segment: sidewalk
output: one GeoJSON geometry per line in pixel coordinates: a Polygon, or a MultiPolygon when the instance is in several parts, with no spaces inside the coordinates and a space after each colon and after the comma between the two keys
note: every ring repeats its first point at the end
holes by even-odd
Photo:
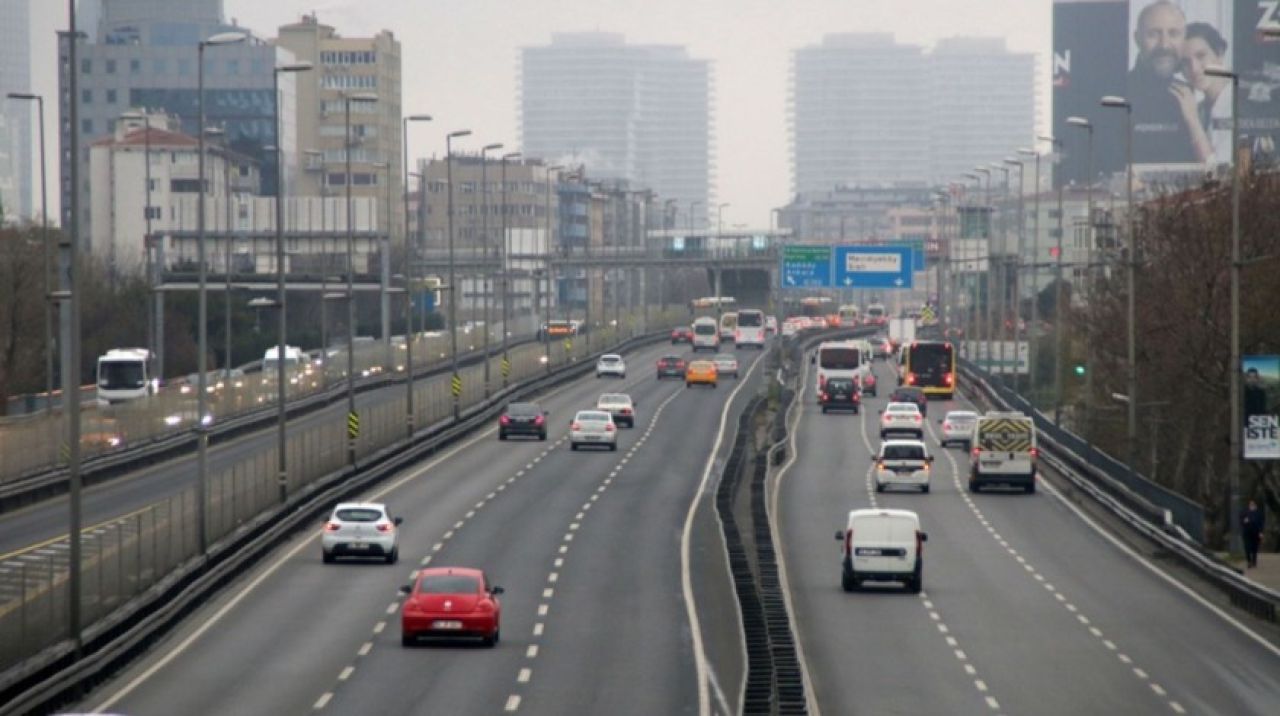
{"type": "Polygon", "coordinates": [[[1245,577],[1261,585],[1280,592],[1280,553],[1268,552],[1258,554],[1258,567],[1245,570],[1243,556],[1238,561],[1230,560],[1231,567],[1242,571],[1245,577]]]}

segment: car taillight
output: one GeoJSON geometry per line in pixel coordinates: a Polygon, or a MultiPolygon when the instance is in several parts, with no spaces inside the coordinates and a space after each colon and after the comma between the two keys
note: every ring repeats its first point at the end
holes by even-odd
{"type": "Polygon", "coordinates": [[[882,462],[878,462],[876,466],[876,469],[882,471],[886,469],[884,463],[882,462]]]}
{"type": "Polygon", "coordinates": [[[943,430],[948,431],[952,429],[952,424],[948,422],[944,422],[943,425],[943,430]]]}
{"type": "Polygon", "coordinates": [[[632,413],[632,409],[630,408],[622,408],[621,413],[624,415],[631,415],[632,413]]]}
{"type": "Polygon", "coordinates": [[[820,400],[823,401],[827,401],[829,398],[829,396],[825,391],[820,393],[820,400]]]}
{"type": "Polygon", "coordinates": [[[974,447],[971,453],[974,458],[978,458],[982,451],[982,447],[974,447]]]}
{"type": "Polygon", "coordinates": [[[502,425],[506,425],[510,424],[510,417],[506,415],[502,415],[500,418],[500,422],[502,425]]]}
{"type": "Polygon", "coordinates": [[[844,546],[845,554],[851,556],[852,552],[851,550],[851,546],[853,531],[852,529],[847,529],[845,535],[844,546]]]}
{"type": "Polygon", "coordinates": [[[914,422],[919,423],[923,422],[922,421],[922,416],[918,415],[914,415],[913,418],[914,422]]]}
{"type": "Polygon", "coordinates": [[[876,378],[874,375],[868,374],[864,380],[865,384],[873,387],[876,383],[876,378]]]}
{"type": "Polygon", "coordinates": [[[535,425],[540,425],[544,423],[545,419],[545,417],[541,415],[537,416],[536,416],[534,421],[535,425]]]}
{"type": "Polygon", "coordinates": [[[820,374],[818,379],[818,383],[820,388],[824,387],[827,379],[824,374],[820,374]]]}
{"type": "Polygon", "coordinates": [[[615,425],[612,423],[607,423],[605,427],[606,432],[611,432],[615,431],[615,425]]]}
{"type": "Polygon", "coordinates": [[[576,431],[580,431],[581,429],[581,425],[580,423],[575,421],[571,425],[571,430],[576,431]]]}
{"type": "Polygon", "coordinates": [[[952,373],[946,373],[944,376],[944,383],[948,386],[953,385],[954,377],[952,373]]]}
{"type": "Polygon", "coordinates": [[[341,529],[341,525],[339,523],[330,521],[326,523],[325,527],[326,531],[331,532],[335,532],[341,529]]]}
{"type": "Polygon", "coordinates": [[[909,385],[914,385],[916,380],[915,374],[910,372],[907,374],[906,383],[909,385]]]}
{"type": "Polygon", "coordinates": [[[483,612],[490,612],[494,610],[494,603],[488,599],[483,599],[476,603],[476,611],[483,612]]]}
{"type": "Polygon", "coordinates": [[[918,556],[922,553],[923,539],[921,531],[916,531],[916,551],[918,556]]]}
{"type": "Polygon", "coordinates": [[[1030,455],[1032,459],[1034,459],[1039,456],[1038,455],[1038,450],[1035,446],[1030,449],[1030,455]]]}
{"type": "Polygon", "coordinates": [[[684,369],[686,364],[682,361],[678,361],[675,366],[679,369],[684,369]]]}
{"type": "Polygon", "coordinates": [[[735,330],[734,335],[735,342],[739,341],[741,337],[741,335],[740,331],[735,330]]]}
{"type": "Polygon", "coordinates": [[[390,532],[394,526],[388,522],[386,523],[378,523],[376,526],[376,530],[379,532],[390,532]]]}

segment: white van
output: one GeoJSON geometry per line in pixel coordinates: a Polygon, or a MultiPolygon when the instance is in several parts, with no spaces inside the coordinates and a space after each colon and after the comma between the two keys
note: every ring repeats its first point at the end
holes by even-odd
{"type": "Polygon", "coordinates": [[[849,592],[859,589],[865,581],[901,581],[912,593],[921,593],[923,583],[923,545],[928,535],[921,530],[918,516],[914,511],[872,508],[849,511],[846,528],[836,532],[835,539],[842,544],[841,584],[844,591],[849,592]]]}
{"type": "Polygon", "coordinates": [[[722,341],[729,340],[734,340],[738,321],[738,312],[724,312],[720,318],[720,337],[722,341]]]}
{"type": "Polygon", "coordinates": [[[733,335],[736,349],[746,346],[753,346],[759,349],[764,350],[766,343],[766,320],[763,312],[755,309],[738,310],[736,328],[733,335]]]}
{"type": "Polygon", "coordinates": [[[717,351],[720,345],[720,333],[718,324],[714,318],[705,317],[695,320],[692,327],[693,331],[692,349],[696,352],[703,349],[717,351]]]}
{"type": "Polygon", "coordinates": [[[971,492],[977,492],[985,485],[1004,485],[1020,487],[1028,494],[1034,493],[1036,488],[1036,459],[1038,452],[1035,426],[1033,419],[1019,412],[1004,412],[990,411],[979,417],[973,429],[970,474],[968,488],[971,492]]]}
{"type": "MultiPolygon", "coordinates": [[[[304,353],[299,347],[285,345],[285,369],[289,371],[302,367],[305,361],[304,353]]],[[[274,373],[277,368],[277,358],[279,354],[278,345],[266,349],[262,361],[262,369],[264,373],[274,373]]]]}

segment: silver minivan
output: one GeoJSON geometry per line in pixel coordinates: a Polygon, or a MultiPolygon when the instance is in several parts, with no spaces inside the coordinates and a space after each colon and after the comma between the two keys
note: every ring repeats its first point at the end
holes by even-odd
{"type": "Polygon", "coordinates": [[[692,347],[695,352],[704,349],[714,351],[718,350],[720,345],[720,329],[714,318],[698,318],[693,325],[693,334],[692,347]]]}

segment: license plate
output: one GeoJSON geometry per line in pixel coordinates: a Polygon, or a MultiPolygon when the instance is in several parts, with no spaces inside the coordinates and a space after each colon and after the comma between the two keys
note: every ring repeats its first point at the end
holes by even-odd
{"type": "Polygon", "coordinates": [[[368,545],[364,543],[352,543],[348,545],[349,549],[356,550],[364,550],[368,548],[368,545]]]}
{"type": "Polygon", "coordinates": [[[453,620],[435,620],[433,623],[433,628],[443,630],[461,630],[463,625],[461,621],[453,620]]]}
{"type": "Polygon", "coordinates": [[[881,556],[882,550],[874,548],[857,548],[854,553],[858,556],[881,556]]]}
{"type": "Polygon", "coordinates": [[[600,439],[600,437],[595,435],[588,435],[584,436],[586,440],[591,441],[595,441],[600,439]]]}
{"type": "Polygon", "coordinates": [[[984,460],[980,463],[985,466],[997,466],[1001,464],[1001,461],[997,460],[984,460]]]}

